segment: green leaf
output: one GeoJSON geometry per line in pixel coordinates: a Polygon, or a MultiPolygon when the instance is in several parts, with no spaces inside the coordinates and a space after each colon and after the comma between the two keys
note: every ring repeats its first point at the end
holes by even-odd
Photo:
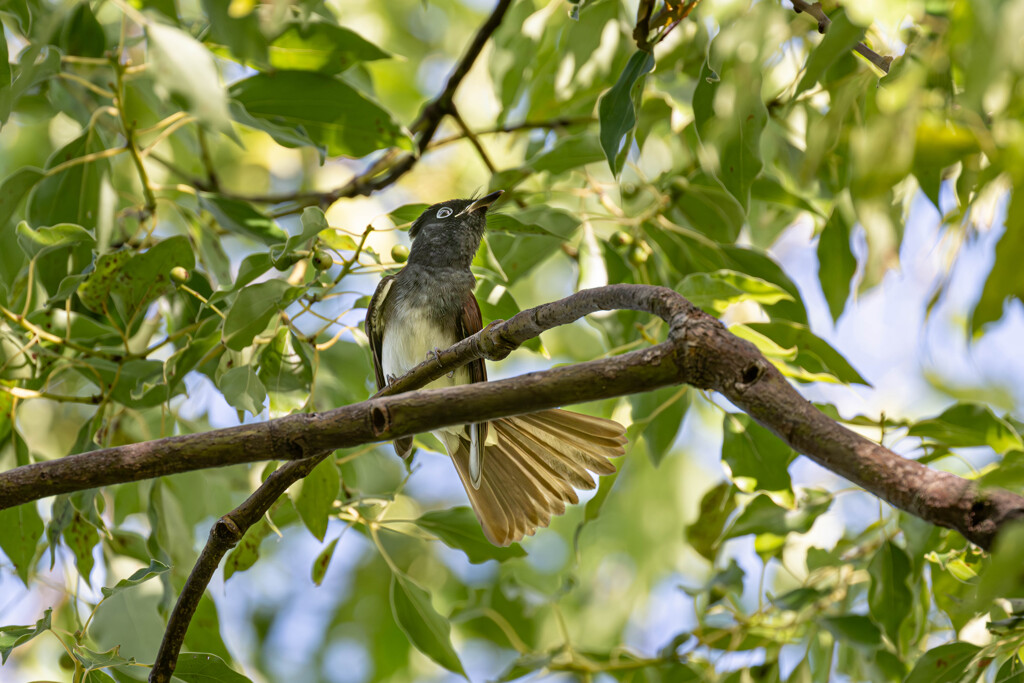
{"type": "Polygon", "coordinates": [[[328,457],[316,466],[303,480],[301,489],[295,502],[295,506],[305,526],[319,541],[323,541],[333,509],[333,504],[340,490],[340,474],[333,457],[328,457]]]}
{"type": "Polygon", "coordinates": [[[591,163],[595,163],[605,158],[600,139],[596,139],[591,133],[583,133],[577,135],[561,138],[551,148],[536,155],[527,162],[527,166],[538,172],[548,172],[554,176],[563,174],[568,171],[591,163]]]}
{"type": "Polygon", "coordinates": [[[288,237],[287,233],[272,219],[264,215],[247,202],[233,199],[229,199],[211,194],[199,193],[199,203],[202,208],[210,213],[221,227],[233,233],[257,239],[268,245],[284,242],[288,237]]]}
{"type": "Polygon", "coordinates": [[[908,676],[904,679],[904,683],[958,683],[968,674],[972,660],[978,655],[981,648],[968,642],[953,642],[928,650],[917,661],[908,676]]]}
{"type": "Polygon", "coordinates": [[[329,566],[337,544],[340,537],[332,540],[317,557],[312,566],[311,573],[311,578],[314,584],[318,586],[322,585],[327,570],[329,566]]]}
{"type": "Polygon", "coordinates": [[[95,243],[92,233],[78,225],[70,224],[60,224],[50,227],[30,228],[26,222],[22,221],[16,229],[19,244],[26,255],[31,259],[59,249],[80,244],[85,244],[92,247],[95,243]]]}
{"type": "Polygon", "coordinates": [[[718,99],[724,82],[706,61],[701,71],[693,96],[693,104],[696,127],[705,148],[717,150],[718,162],[715,175],[738,202],[745,213],[749,205],[752,185],[764,166],[760,149],[761,136],[768,119],[768,113],[760,95],[761,85],[759,78],[746,82],[738,82],[750,74],[749,69],[738,69],[734,63],[723,67],[731,93],[726,106],[718,99]]]}
{"type": "Polygon", "coordinates": [[[633,429],[630,435],[632,441],[642,434],[646,442],[648,454],[653,464],[657,467],[671,450],[691,401],[686,387],[672,386],[631,396],[633,429]]]}
{"type": "Polygon", "coordinates": [[[302,131],[318,144],[323,146],[331,156],[361,157],[376,150],[394,146],[409,150],[413,147],[411,141],[388,112],[346,84],[329,76],[313,72],[297,71],[280,71],[275,73],[258,74],[234,84],[231,90],[232,97],[239,101],[252,116],[269,121],[276,126],[283,126],[302,131]]]}
{"type": "Polygon", "coordinates": [[[842,57],[846,56],[863,37],[865,32],[865,28],[851,24],[844,11],[840,10],[830,15],[831,23],[821,42],[813,50],[807,60],[803,75],[793,96],[795,97],[822,80],[827,70],[842,57]]]}
{"type": "MultiPolygon", "coordinates": [[[[42,179],[35,187],[29,199],[26,211],[27,219],[31,225],[55,225],[61,223],[70,223],[95,228],[99,219],[101,184],[110,173],[109,159],[99,159],[88,163],[79,163],[42,179]]],[[[104,143],[97,129],[90,129],[56,152],[48,160],[46,166],[48,172],[62,163],[104,150],[104,143]]],[[[26,176],[23,181],[29,183],[31,176],[26,176]]]]}
{"type": "Polygon", "coordinates": [[[248,411],[255,417],[262,412],[267,396],[266,389],[250,365],[243,365],[229,370],[221,376],[218,385],[226,401],[239,412],[248,411]]]}
{"type": "Polygon", "coordinates": [[[1024,450],[1021,437],[1009,422],[996,416],[989,407],[977,404],[958,403],[945,411],[937,417],[920,421],[910,427],[907,435],[926,438],[951,448],[964,447],[989,446],[998,453],[1004,453],[1011,450],[1024,450]]]}
{"type": "Polygon", "coordinates": [[[850,240],[853,227],[852,210],[847,204],[848,198],[838,201],[819,238],[817,252],[819,263],[819,279],[833,319],[836,322],[844,309],[851,290],[852,282],[857,266],[856,259],[852,253],[850,240]]]}
{"type": "Polygon", "coordinates": [[[522,557],[527,554],[517,542],[508,547],[497,547],[488,542],[483,533],[479,522],[469,507],[461,506],[425,513],[416,520],[417,525],[438,538],[448,546],[464,552],[471,563],[479,564],[491,560],[503,561],[516,557],[522,557]]]}
{"type": "Polygon", "coordinates": [[[601,146],[614,176],[618,176],[629,150],[637,120],[637,111],[647,74],[653,70],[655,62],[653,53],[639,50],[630,57],[614,86],[599,99],[598,110],[601,146]]]}
{"type": "Polygon", "coordinates": [[[270,280],[251,285],[242,290],[227,313],[224,325],[223,340],[229,349],[238,351],[250,345],[255,337],[266,328],[272,317],[282,308],[284,294],[289,288],[288,283],[281,280],[270,280]]]}
{"type": "MultiPolygon", "coordinates": [[[[252,7],[244,14],[237,16],[231,11],[236,8],[219,0],[202,0],[202,9],[209,21],[210,29],[208,38],[226,45],[234,57],[243,62],[266,63],[268,53],[267,40],[261,31],[258,12],[252,7]]],[[[222,55],[222,50],[213,49],[217,53],[222,55]]]]}
{"type": "Polygon", "coordinates": [[[778,506],[768,495],[760,494],[750,501],[726,532],[725,538],[734,538],[752,533],[757,534],[769,533],[778,536],[784,536],[790,532],[805,533],[809,531],[815,520],[828,509],[832,501],[832,495],[825,491],[816,489],[806,490],[805,498],[793,509],[788,509],[778,506]]]}
{"type": "Polygon", "coordinates": [[[414,203],[401,206],[395,209],[388,214],[392,221],[397,226],[402,226],[413,223],[430,205],[419,203],[414,203]]]}
{"type": "Polygon", "coordinates": [[[249,113],[241,103],[233,100],[229,104],[229,108],[232,118],[239,123],[254,129],[263,131],[269,135],[279,144],[288,148],[311,147],[317,149],[321,164],[325,160],[327,152],[325,146],[314,141],[306,132],[304,128],[281,123],[275,123],[268,119],[256,117],[249,113]]]}
{"type": "Polygon", "coordinates": [[[798,352],[792,364],[803,369],[812,375],[824,373],[833,376],[842,382],[869,385],[867,381],[828,343],[815,335],[804,325],[786,321],[774,321],[769,323],[749,323],[749,328],[765,336],[784,348],[796,348],[798,352]]]}
{"type": "Polygon", "coordinates": [[[1024,451],[1014,450],[1004,454],[1002,459],[994,467],[987,469],[977,481],[978,485],[983,488],[992,487],[1004,488],[1019,493],[1024,487],[1024,451]]]}
{"type": "Polygon", "coordinates": [[[487,230],[494,232],[502,232],[514,235],[537,235],[558,237],[537,223],[529,222],[524,222],[513,216],[506,214],[492,214],[487,217],[487,230]]]}
{"type": "Polygon", "coordinates": [[[139,314],[152,300],[173,289],[170,273],[176,266],[191,270],[195,264],[193,251],[187,238],[180,235],[163,240],[142,254],[126,251],[110,252],[99,257],[91,274],[79,285],[78,295],[84,305],[95,312],[104,312],[108,299],[113,299],[127,322],[139,314]]]}
{"type": "Polygon", "coordinates": [[[27,503],[0,511],[0,548],[14,566],[17,574],[27,586],[29,574],[33,567],[37,544],[43,533],[44,525],[36,509],[35,503],[27,503]]]}
{"type": "Polygon", "coordinates": [[[21,201],[47,174],[42,169],[26,166],[19,169],[5,178],[0,185],[0,229],[2,229],[14,215],[21,201]]]}
{"type": "Polygon", "coordinates": [[[701,500],[698,517],[686,530],[686,539],[694,550],[710,561],[714,561],[726,524],[736,507],[735,489],[730,482],[722,482],[706,492],[701,500]]]}
{"type": "Polygon", "coordinates": [[[129,663],[129,659],[119,654],[120,646],[116,646],[109,650],[102,652],[97,652],[80,645],[76,645],[72,651],[74,658],[87,670],[95,670],[129,663]]]}
{"type": "Polygon", "coordinates": [[[428,593],[412,582],[410,578],[400,573],[393,573],[390,588],[390,602],[396,622],[412,644],[421,652],[443,667],[452,672],[467,676],[450,639],[450,622],[440,615],[433,607],[428,593]]]}
{"type": "Polygon", "coordinates": [[[733,480],[740,489],[746,492],[758,490],[771,491],[789,490],[791,485],[788,466],[796,456],[795,452],[779,438],[744,414],[727,414],[725,418],[722,452],[723,461],[729,466],[733,480]]]}
{"type": "Polygon", "coordinates": [[[1000,530],[993,546],[991,560],[985,571],[981,572],[976,591],[972,598],[973,604],[967,604],[977,612],[989,610],[993,601],[998,598],[1011,599],[1024,598],[1024,578],[1021,574],[1021,568],[1024,564],[1024,524],[1018,522],[1000,530]]]}
{"type": "Polygon", "coordinates": [[[899,647],[899,627],[912,611],[914,597],[908,583],[911,568],[909,559],[904,550],[890,541],[886,541],[873,557],[868,568],[871,580],[868,596],[870,613],[875,622],[881,625],[889,639],[899,647]]]}
{"type": "Polygon", "coordinates": [[[687,225],[719,242],[732,243],[737,239],[746,219],[744,208],[722,185],[718,180],[702,172],[691,178],[674,178],[671,187],[673,200],[669,214],[672,219],[687,225]]]}
{"type": "Polygon", "coordinates": [[[1018,653],[1012,655],[1002,664],[997,673],[995,679],[999,683],[1024,683],[1024,665],[1018,653]]]}
{"type": "Polygon", "coordinates": [[[357,63],[389,58],[389,54],[366,40],[354,31],[325,22],[291,23],[269,45],[269,64],[277,70],[316,71],[327,74],[338,74],[357,63]]]}
{"type": "Polygon", "coordinates": [[[38,620],[34,626],[0,626],[0,664],[5,664],[13,649],[31,640],[35,637],[51,628],[51,617],[52,609],[46,608],[43,617],[38,620]]]}
{"type": "Polygon", "coordinates": [[[792,300],[791,296],[778,286],[761,279],[730,270],[723,269],[710,273],[696,273],[686,276],[676,289],[696,306],[717,317],[721,315],[729,305],[743,301],[754,301],[768,306],[784,300],[792,300]]]}
{"type": "Polygon", "coordinates": [[[123,590],[136,586],[168,571],[170,568],[166,565],[156,560],[151,560],[149,566],[139,569],[126,579],[121,579],[112,587],[102,587],[101,591],[104,597],[109,597],[123,590]]]}
{"type": "Polygon", "coordinates": [[[87,585],[91,585],[90,576],[95,562],[92,551],[99,542],[99,534],[96,527],[81,513],[76,511],[73,515],[70,525],[64,529],[63,535],[65,542],[75,556],[76,566],[80,575],[87,585]]]}
{"type": "Polygon", "coordinates": [[[213,56],[205,46],[180,29],[151,20],[145,26],[152,72],[157,84],[184,103],[185,108],[207,127],[234,137],[228,110],[228,101],[213,56]]]}
{"type": "Polygon", "coordinates": [[[174,677],[188,683],[252,683],[250,679],[230,668],[224,660],[214,654],[185,652],[179,655],[174,671],[174,677]]]}
{"type": "Polygon", "coordinates": [[[823,627],[835,636],[838,641],[845,642],[858,646],[865,646],[869,648],[878,648],[881,644],[881,633],[878,627],[868,617],[860,615],[842,615],[821,618],[820,622],[823,627]]]}
{"type": "Polygon", "coordinates": [[[293,333],[287,328],[283,327],[277,331],[272,342],[264,350],[260,357],[259,379],[267,389],[273,402],[275,394],[300,391],[307,395],[313,378],[312,362],[305,344],[295,338],[293,333]]]}
{"type": "Polygon", "coordinates": [[[102,57],[106,49],[106,38],[102,27],[93,13],[88,2],[81,2],[72,11],[62,28],[60,38],[60,44],[65,54],[88,57],[102,57]]]}
{"type": "Polygon", "coordinates": [[[823,590],[807,587],[802,587],[787,592],[771,599],[772,604],[784,610],[798,611],[828,596],[828,592],[823,590]]]}

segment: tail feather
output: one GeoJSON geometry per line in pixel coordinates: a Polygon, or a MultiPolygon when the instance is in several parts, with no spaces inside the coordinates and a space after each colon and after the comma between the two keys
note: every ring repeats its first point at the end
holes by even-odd
{"type": "Polygon", "coordinates": [[[545,422],[541,419],[529,419],[533,416],[525,416],[521,418],[512,418],[517,427],[531,435],[535,441],[541,444],[549,443],[555,444],[561,454],[575,463],[599,474],[608,474],[614,471],[614,467],[607,458],[623,454],[623,448],[618,442],[606,443],[596,440],[589,440],[584,436],[562,427],[545,422]]]}
{"type": "Polygon", "coordinates": [[[575,489],[592,489],[596,486],[592,474],[609,474],[616,470],[608,458],[624,454],[624,428],[616,422],[561,410],[550,410],[491,422],[497,437],[497,443],[487,445],[479,489],[473,487],[469,470],[469,439],[454,437],[444,439],[475,512],[489,541],[500,546],[507,546],[549,524],[552,517],[564,513],[566,504],[579,502],[575,489]]]}

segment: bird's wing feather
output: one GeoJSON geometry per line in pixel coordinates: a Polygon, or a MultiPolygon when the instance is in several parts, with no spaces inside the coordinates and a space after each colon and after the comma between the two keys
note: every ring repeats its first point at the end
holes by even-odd
{"type": "MultiPolygon", "coordinates": [[[[482,474],[484,451],[488,426],[485,422],[469,425],[470,441],[470,449],[469,470],[473,488],[479,488],[482,474]]],[[[464,302],[457,324],[458,328],[457,333],[460,340],[472,335],[482,329],[482,317],[479,305],[471,291],[464,302]]],[[[484,359],[480,358],[469,363],[467,367],[469,371],[471,382],[481,382],[487,379],[484,359]]]]}
{"type": "Polygon", "coordinates": [[[372,296],[366,312],[365,325],[365,332],[369,340],[376,383],[378,390],[383,389],[386,384],[382,363],[383,334],[384,330],[383,320],[384,302],[393,282],[394,276],[387,276],[381,280],[372,296]]]}
{"type": "MultiPolygon", "coordinates": [[[[372,296],[368,306],[365,321],[365,332],[369,341],[376,383],[378,390],[382,389],[388,384],[384,372],[382,362],[384,323],[383,317],[385,300],[393,284],[394,276],[386,276],[381,280],[372,296]]],[[[411,437],[403,437],[394,441],[395,450],[401,458],[407,458],[413,450],[413,441],[411,437]]]]}

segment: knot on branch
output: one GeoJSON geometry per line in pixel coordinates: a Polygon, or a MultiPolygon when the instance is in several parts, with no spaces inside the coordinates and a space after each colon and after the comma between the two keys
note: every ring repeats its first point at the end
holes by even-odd
{"type": "Polygon", "coordinates": [[[391,412],[384,401],[374,400],[370,402],[369,413],[369,425],[373,434],[378,437],[390,430],[392,426],[391,412]]]}
{"type": "Polygon", "coordinates": [[[234,547],[243,537],[244,532],[229,514],[218,519],[211,529],[210,536],[219,546],[226,549],[234,547]]]}
{"type": "Polygon", "coordinates": [[[502,333],[494,328],[505,321],[501,320],[494,320],[485,327],[481,332],[479,340],[479,346],[481,354],[488,360],[495,361],[502,360],[506,357],[519,346],[516,342],[502,335],[502,333]]]}
{"type": "Polygon", "coordinates": [[[757,382],[764,376],[768,369],[767,363],[762,359],[759,358],[752,361],[741,370],[739,381],[735,382],[735,388],[739,391],[744,391],[757,382]]]}

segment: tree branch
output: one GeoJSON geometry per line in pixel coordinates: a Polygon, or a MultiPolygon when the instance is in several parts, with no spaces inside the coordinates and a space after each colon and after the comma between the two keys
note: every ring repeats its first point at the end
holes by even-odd
{"type": "Polygon", "coordinates": [[[719,392],[799,452],[903,510],[932,523],[957,530],[977,545],[988,549],[1002,524],[1024,517],[1024,498],[1000,489],[979,490],[975,484],[953,474],[931,470],[845,428],[811,406],[753,345],[729,333],[723,325],[668,288],[639,285],[613,285],[580,292],[564,299],[521,312],[508,321],[495,323],[419,366],[374,398],[324,413],[293,415],[266,422],[100,450],[22,467],[0,474],[0,509],[60,493],[203,468],[270,459],[300,460],[326,451],[430,431],[445,426],[485,421],[559,406],[634,393],[682,382],[719,392]],[[647,311],[667,320],[670,328],[666,342],[618,356],[485,383],[389,395],[426,383],[477,357],[497,359],[542,332],[597,311],[617,309],[647,311]]]}
{"type": "Polygon", "coordinates": [[[272,473],[248,499],[229,513],[220,518],[212,527],[206,544],[195,564],[180,594],[167,624],[162,641],[149,677],[150,683],[170,683],[172,675],[191,620],[208,585],[225,554],[239,542],[251,526],[259,521],[270,509],[274,503],[292,484],[309,474],[316,465],[334,451],[326,451],[318,455],[302,460],[288,462],[272,473]]]}
{"type": "MultiPolygon", "coordinates": [[[[808,2],[804,0],[791,0],[795,13],[805,12],[812,16],[818,23],[818,32],[822,34],[826,33],[831,24],[831,20],[825,13],[820,2],[808,2]]],[[[869,48],[862,42],[858,42],[854,49],[857,53],[861,55],[884,73],[888,73],[893,57],[880,55],[869,48]]]]}

